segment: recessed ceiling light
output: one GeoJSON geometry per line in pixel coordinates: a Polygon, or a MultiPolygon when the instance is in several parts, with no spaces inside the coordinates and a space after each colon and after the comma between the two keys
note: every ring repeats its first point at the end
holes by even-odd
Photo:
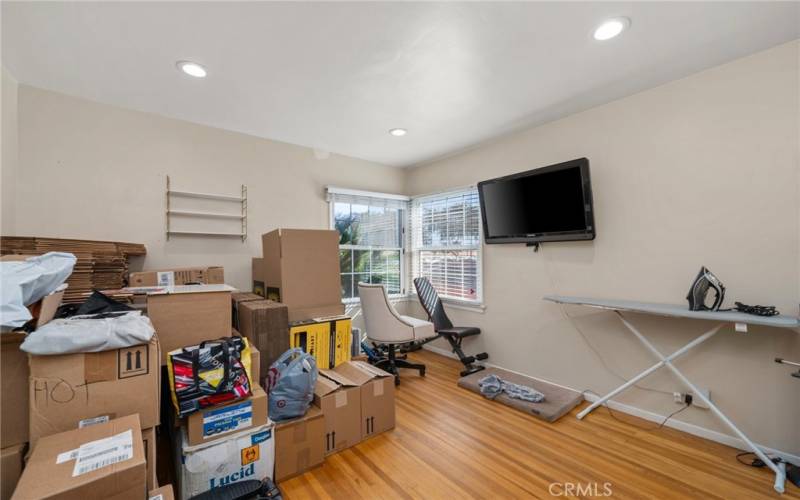
{"type": "Polygon", "coordinates": [[[630,26],[631,20],[625,17],[617,17],[605,21],[595,29],[593,36],[595,40],[602,41],[611,39],[617,36],[630,26]]]}
{"type": "Polygon", "coordinates": [[[395,128],[390,130],[389,131],[390,134],[396,137],[400,137],[405,135],[407,134],[407,130],[402,128],[395,128]]]}
{"type": "Polygon", "coordinates": [[[193,77],[200,78],[206,77],[207,73],[206,69],[202,65],[189,61],[180,61],[175,64],[180,70],[189,75],[193,77]]]}

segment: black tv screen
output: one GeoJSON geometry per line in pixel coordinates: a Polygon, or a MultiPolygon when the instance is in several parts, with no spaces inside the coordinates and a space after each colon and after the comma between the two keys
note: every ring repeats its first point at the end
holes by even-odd
{"type": "Polygon", "coordinates": [[[574,160],[482,182],[478,186],[484,233],[486,243],[535,243],[549,241],[593,240],[595,236],[592,197],[588,158],[574,160]]]}

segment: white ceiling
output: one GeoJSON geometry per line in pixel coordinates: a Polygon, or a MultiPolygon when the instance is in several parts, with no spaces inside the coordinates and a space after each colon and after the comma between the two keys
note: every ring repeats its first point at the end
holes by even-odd
{"type": "Polygon", "coordinates": [[[2,2],[2,63],[20,82],[89,99],[393,165],[408,166],[455,152],[518,128],[555,119],[799,37],[800,4],[755,2],[507,3],[299,3],[162,2],[156,3],[2,2]],[[625,15],[632,19],[632,27],[617,39],[602,43],[591,39],[593,28],[606,17],[625,15]],[[189,78],[174,68],[177,60],[193,60],[207,66],[210,76],[202,80],[189,78]],[[409,129],[408,135],[397,139],[386,132],[395,126],[409,129]]]}

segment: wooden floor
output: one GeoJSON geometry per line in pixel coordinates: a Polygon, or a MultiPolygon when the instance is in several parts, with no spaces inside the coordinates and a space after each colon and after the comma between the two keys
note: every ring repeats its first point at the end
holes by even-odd
{"type": "Polygon", "coordinates": [[[651,428],[654,423],[615,413],[624,423],[611,417],[603,407],[582,421],[575,419],[576,409],[553,425],[543,422],[457,387],[459,362],[423,350],[412,357],[427,364],[427,377],[421,378],[405,370],[397,394],[397,425],[395,429],[327,458],[322,466],[280,484],[286,499],[314,498],[365,499],[394,498],[456,499],[473,498],[552,498],[549,486],[556,495],[563,493],[563,484],[572,483],[594,489],[575,497],[603,497],[607,482],[613,498],[700,498],[745,499],[770,498],[799,499],[800,490],[787,482],[787,493],[781,497],[774,492],[772,472],[741,465],[735,459],[736,450],[668,428],[654,431],[642,430],[635,426],[651,428]]]}

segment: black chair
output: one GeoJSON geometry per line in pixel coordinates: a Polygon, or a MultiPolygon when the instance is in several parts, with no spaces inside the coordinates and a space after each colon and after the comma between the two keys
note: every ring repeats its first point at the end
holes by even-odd
{"type": "Polygon", "coordinates": [[[484,360],[488,358],[488,354],[484,352],[473,356],[467,356],[460,347],[464,338],[481,334],[480,328],[474,327],[458,327],[454,326],[444,310],[444,306],[435,289],[427,278],[421,277],[413,280],[421,304],[428,315],[429,320],[433,323],[437,336],[445,338],[450,344],[453,351],[464,365],[465,369],[461,373],[461,377],[484,369],[484,366],[472,364],[477,360],[484,360]]]}

